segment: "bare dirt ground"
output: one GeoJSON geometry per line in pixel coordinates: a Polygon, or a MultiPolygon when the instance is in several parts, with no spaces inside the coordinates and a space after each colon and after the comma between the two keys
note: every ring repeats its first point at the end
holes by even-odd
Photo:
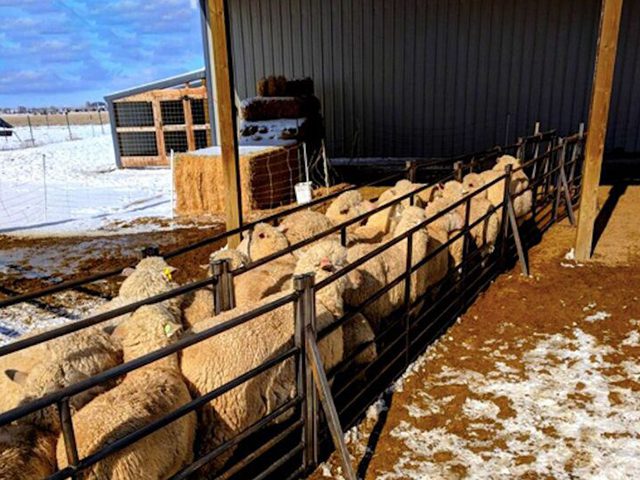
{"type": "MultiPolygon", "coordinates": [[[[582,478],[635,479],[640,466],[640,241],[640,187],[602,188],[601,205],[608,219],[604,232],[599,238],[593,261],[583,265],[565,257],[574,243],[575,231],[566,221],[552,228],[530,253],[532,277],[524,278],[517,269],[502,275],[468,310],[369,411],[363,422],[345,435],[360,479],[443,479],[582,478]]],[[[314,479],[343,477],[335,454],[312,475],[314,479]]]]}

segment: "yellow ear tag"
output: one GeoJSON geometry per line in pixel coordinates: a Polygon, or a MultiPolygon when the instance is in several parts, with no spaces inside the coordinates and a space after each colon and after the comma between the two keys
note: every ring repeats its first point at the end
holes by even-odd
{"type": "Polygon", "coordinates": [[[163,273],[168,280],[171,281],[172,281],[172,277],[171,270],[169,267],[166,267],[163,271],[163,273]]]}
{"type": "Polygon", "coordinates": [[[167,337],[170,337],[172,333],[172,328],[170,324],[165,324],[164,327],[164,332],[167,337]]]}

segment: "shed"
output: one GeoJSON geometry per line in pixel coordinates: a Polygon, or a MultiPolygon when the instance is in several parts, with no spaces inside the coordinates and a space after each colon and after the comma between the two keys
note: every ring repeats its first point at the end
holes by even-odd
{"type": "Polygon", "coordinates": [[[12,136],[14,127],[6,121],[4,119],[0,118],[0,136],[4,137],[8,137],[12,136]]]}

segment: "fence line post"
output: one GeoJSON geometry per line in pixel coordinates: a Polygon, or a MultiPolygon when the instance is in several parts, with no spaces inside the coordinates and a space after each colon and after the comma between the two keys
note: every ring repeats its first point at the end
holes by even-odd
{"type": "Polygon", "coordinates": [[[460,182],[462,182],[463,176],[463,165],[462,161],[458,161],[454,163],[454,165],[455,179],[460,182]]]}
{"type": "Polygon", "coordinates": [[[31,119],[29,114],[27,114],[27,118],[30,134],[31,142],[32,146],[35,146],[35,142],[33,134],[31,119]]]}
{"type": "MultiPolygon", "coordinates": [[[[68,465],[74,467],[78,464],[79,458],[75,436],[73,428],[72,419],[69,404],[69,398],[65,397],[57,404],[59,417],[66,453],[68,465]]],[[[70,478],[77,479],[76,474],[74,473],[70,478]]]]}
{"type": "Polygon", "coordinates": [[[508,210],[508,206],[511,189],[510,189],[512,174],[512,164],[507,164],[505,171],[505,181],[503,201],[503,205],[501,215],[501,223],[503,230],[501,250],[501,257],[504,268],[506,263],[508,240],[509,225],[508,210]]]}
{"type": "Polygon", "coordinates": [[[552,208],[552,214],[553,222],[557,221],[558,212],[561,196],[561,189],[563,188],[562,181],[562,173],[564,169],[566,150],[566,143],[563,138],[559,138],[559,143],[562,147],[556,154],[557,161],[555,167],[552,161],[552,170],[557,167],[559,169],[556,173],[555,184],[555,192],[554,202],[552,208]]]}
{"type": "MultiPolygon", "coordinates": [[[[407,179],[412,183],[416,183],[417,166],[415,160],[407,160],[405,163],[405,167],[407,174],[407,179]]],[[[413,206],[415,202],[415,198],[413,194],[410,197],[410,205],[413,206]]]]}
{"type": "Polygon", "coordinates": [[[48,206],[47,192],[46,171],[46,156],[44,153],[42,156],[43,182],[43,186],[44,208],[44,218],[45,222],[48,221],[48,212],[47,214],[48,206]]]}
{"type": "Polygon", "coordinates": [[[172,221],[175,217],[174,215],[175,207],[175,188],[174,173],[175,169],[174,158],[174,151],[172,148],[170,151],[170,199],[171,217],[172,221]]]}
{"type": "Polygon", "coordinates": [[[408,367],[410,362],[410,351],[409,353],[410,345],[410,327],[411,305],[411,280],[413,237],[413,232],[407,238],[407,250],[405,272],[406,276],[405,281],[404,302],[405,308],[405,366],[408,367]]]}
{"type": "Polygon", "coordinates": [[[221,312],[229,310],[235,307],[235,299],[232,275],[230,271],[230,263],[228,259],[217,259],[210,262],[213,278],[212,282],[213,290],[214,315],[219,315],[221,312]]]}
{"type": "Polygon", "coordinates": [[[525,153],[526,147],[526,143],[523,137],[518,137],[517,143],[518,145],[516,156],[521,162],[524,162],[525,153]]]}
{"type": "Polygon", "coordinates": [[[101,114],[101,110],[98,110],[99,124],[100,122],[101,129],[101,133],[103,134],[105,133],[104,128],[104,127],[101,114]]]}
{"type": "Polygon", "coordinates": [[[306,334],[315,334],[315,297],[313,288],[314,278],[313,273],[294,276],[294,287],[298,296],[295,302],[295,345],[300,350],[297,357],[296,382],[298,395],[302,398],[301,409],[301,414],[303,422],[302,430],[303,456],[303,465],[305,472],[309,472],[318,463],[318,453],[317,434],[318,430],[317,419],[317,396],[313,381],[313,376],[307,361],[307,347],[306,334]]]}
{"type": "Polygon", "coordinates": [[[462,238],[463,239],[462,254],[461,272],[462,276],[461,282],[462,288],[462,293],[461,298],[465,299],[461,302],[464,309],[467,305],[467,294],[466,290],[467,286],[468,266],[467,262],[468,258],[469,242],[471,234],[471,229],[469,228],[470,220],[471,197],[468,197],[465,203],[464,234],[462,238]]]}
{"type": "Polygon", "coordinates": [[[72,136],[69,119],[69,113],[67,110],[65,113],[65,117],[69,135],[69,139],[70,141],[72,140],[72,136]]]}

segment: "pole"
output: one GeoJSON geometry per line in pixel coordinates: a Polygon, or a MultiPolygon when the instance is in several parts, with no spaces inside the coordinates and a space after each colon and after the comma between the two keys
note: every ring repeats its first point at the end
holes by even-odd
{"type": "Polygon", "coordinates": [[[29,126],[31,140],[32,146],[35,146],[35,143],[33,134],[32,125],[30,117],[30,115],[27,115],[28,126],[29,126]]]}
{"type": "Polygon", "coordinates": [[[48,208],[47,189],[46,174],[46,156],[44,153],[42,156],[43,185],[44,207],[44,220],[46,221],[48,220],[48,216],[47,212],[48,208]]]}
{"type": "Polygon", "coordinates": [[[101,129],[101,133],[103,134],[105,133],[104,128],[104,127],[102,119],[101,112],[102,111],[98,110],[99,124],[100,122],[101,129]]]}
{"type": "Polygon", "coordinates": [[[586,142],[581,195],[576,238],[576,257],[580,262],[591,258],[595,222],[597,214],[597,198],[602,166],[603,157],[615,64],[623,0],[602,0],[600,27],[595,64],[591,103],[588,126],[588,134],[586,142]]]}
{"type": "Polygon", "coordinates": [[[305,166],[305,181],[309,183],[309,164],[307,155],[306,142],[303,142],[302,147],[303,145],[304,168],[305,166]]]}
{"type": "MultiPolygon", "coordinates": [[[[233,71],[233,61],[230,48],[231,36],[227,0],[207,0],[207,18],[213,38],[213,51],[218,114],[223,171],[226,193],[226,223],[227,231],[239,228],[242,224],[242,211],[241,188],[239,173],[239,151],[237,133],[237,114],[236,110],[233,71]]],[[[228,238],[228,244],[232,249],[240,243],[240,235],[236,234],[228,238]]]]}
{"type": "Polygon", "coordinates": [[[69,135],[69,139],[70,141],[72,140],[72,136],[69,119],[69,113],[67,110],[65,113],[66,122],[68,130],[69,135]]]}
{"type": "Polygon", "coordinates": [[[172,148],[170,151],[170,199],[171,217],[173,221],[175,217],[174,213],[175,211],[175,193],[174,166],[175,168],[174,161],[174,151],[172,148]]]}

